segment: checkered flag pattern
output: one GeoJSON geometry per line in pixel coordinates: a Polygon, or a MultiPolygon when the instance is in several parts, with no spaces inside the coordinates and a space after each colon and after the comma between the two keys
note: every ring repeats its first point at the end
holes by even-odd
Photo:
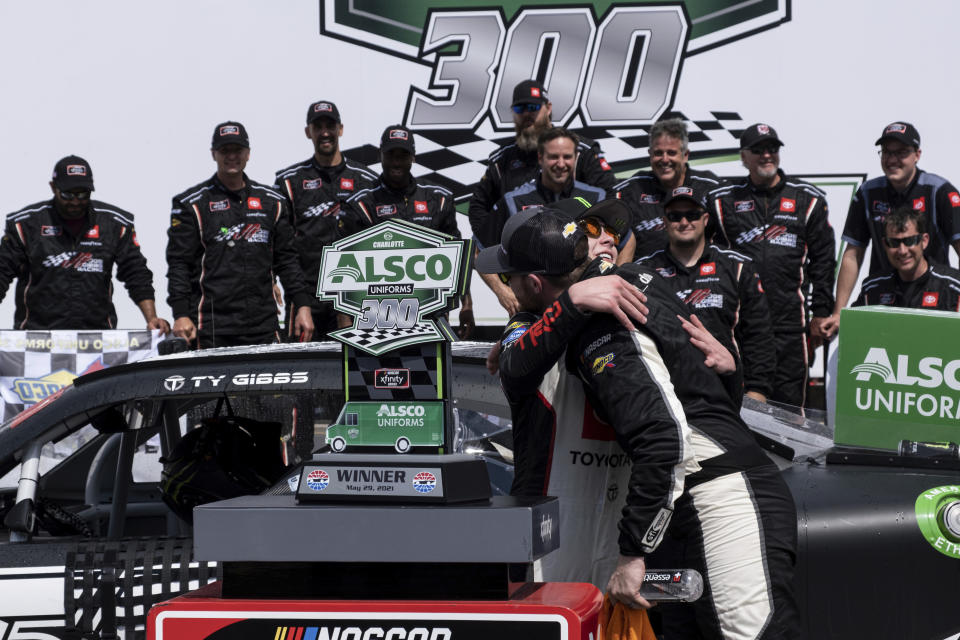
{"type": "Polygon", "coordinates": [[[100,331],[0,331],[0,392],[3,413],[0,420],[6,421],[24,409],[71,383],[75,377],[101,369],[142,359],[157,353],[156,346],[163,336],[158,332],[116,330],[100,331]]]}
{"type": "Polygon", "coordinates": [[[374,355],[380,355],[387,351],[403,347],[417,342],[445,340],[443,336],[432,322],[422,322],[409,329],[356,329],[352,328],[331,332],[330,336],[348,345],[374,355]]]}
{"type": "MultiPolygon", "coordinates": [[[[415,131],[417,151],[412,173],[415,177],[450,189],[458,202],[467,200],[472,192],[473,185],[482,177],[488,163],[488,155],[502,146],[513,143],[514,134],[494,130],[486,118],[475,131],[459,130],[437,130],[415,131]]],[[[736,112],[711,111],[704,114],[695,114],[691,117],[681,111],[664,114],[663,118],[680,117],[688,123],[691,159],[739,150],[739,136],[747,126],[736,112]]],[[[616,173],[629,173],[648,166],[649,126],[630,129],[610,129],[603,127],[584,127],[578,116],[568,127],[578,133],[599,143],[606,159],[616,173]]],[[[379,150],[375,145],[368,144],[363,146],[345,150],[344,154],[352,160],[367,165],[373,171],[380,173],[379,150]]]]}
{"type": "Polygon", "coordinates": [[[427,343],[404,348],[384,355],[373,356],[350,348],[347,361],[348,370],[347,377],[349,389],[349,397],[351,401],[364,400],[437,400],[437,384],[441,378],[438,369],[438,343],[427,343]],[[377,388],[375,377],[376,370],[409,370],[409,388],[377,388]]]}

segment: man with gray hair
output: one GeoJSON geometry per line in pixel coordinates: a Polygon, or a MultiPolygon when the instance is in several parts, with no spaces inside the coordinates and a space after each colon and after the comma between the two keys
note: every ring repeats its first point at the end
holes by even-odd
{"type": "Polygon", "coordinates": [[[639,172],[614,186],[617,198],[624,200],[631,210],[633,218],[632,226],[636,240],[635,255],[639,258],[660,250],[667,242],[663,210],[663,203],[667,194],[677,187],[684,186],[693,188],[699,192],[707,192],[722,185],[721,180],[711,172],[691,169],[689,165],[689,137],[685,122],[680,117],[657,121],[649,130],[649,158],[651,169],[639,172]]]}

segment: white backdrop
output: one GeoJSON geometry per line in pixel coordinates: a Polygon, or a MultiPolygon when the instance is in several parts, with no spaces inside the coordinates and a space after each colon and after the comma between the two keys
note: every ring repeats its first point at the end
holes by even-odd
{"type": "MultiPolygon", "coordinates": [[[[0,76],[4,93],[0,123],[2,158],[0,209],[7,212],[49,197],[48,180],[56,159],[72,153],[91,161],[99,198],[135,213],[140,241],[153,273],[160,313],[168,318],[164,254],[171,196],[214,173],[208,145],[214,124],[231,118],[244,122],[251,136],[252,154],[247,173],[255,180],[271,183],[274,171],[309,156],[312,150],[302,131],[307,104],[321,98],[335,100],[344,117],[343,149],[376,142],[382,128],[401,119],[409,85],[428,86],[429,68],[319,35],[319,0],[166,0],[157,4],[119,0],[6,0],[0,4],[0,76]]],[[[801,174],[879,174],[879,163],[873,143],[884,125],[899,118],[914,122],[923,138],[921,167],[960,181],[960,160],[955,153],[953,54],[949,53],[960,14],[960,4],[941,2],[794,0],[790,23],[685,59],[674,107],[695,119],[716,111],[737,111],[746,122],[765,121],[775,126],[786,144],[781,156],[785,171],[801,174]]],[[[121,327],[139,328],[141,317],[121,288],[115,296],[121,327]]],[[[832,223],[840,233],[849,195],[831,195],[832,223]]],[[[499,316],[493,297],[480,295],[479,317],[499,316]]],[[[9,297],[0,304],[0,327],[10,327],[14,308],[9,297]]],[[[727,172],[742,172],[734,163],[727,172]]]]}

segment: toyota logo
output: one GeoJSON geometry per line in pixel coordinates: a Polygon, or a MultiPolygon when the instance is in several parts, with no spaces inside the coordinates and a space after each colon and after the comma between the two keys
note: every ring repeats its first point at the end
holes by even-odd
{"type": "Polygon", "coordinates": [[[170,391],[177,391],[184,387],[185,381],[185,377],[178,375],[168,376],[164,381],[164,388],[170,391]]]}

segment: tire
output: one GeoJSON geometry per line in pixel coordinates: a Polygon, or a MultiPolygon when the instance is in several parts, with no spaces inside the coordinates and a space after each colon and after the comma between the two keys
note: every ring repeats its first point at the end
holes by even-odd
{"type": "Polygon", "coordinates": [[[339,453],[344,451],[346,447],[346,443],[344,438],[338,436],[333,439],[330,444],[333,451],[339,453]]]}
{"type": "Polygon", "coordinates": [[[395,450],[399,453],[407,453],[411,447],[411,443],[407,437],[402,436],[397,439],[395,446],[395,450]]]}

